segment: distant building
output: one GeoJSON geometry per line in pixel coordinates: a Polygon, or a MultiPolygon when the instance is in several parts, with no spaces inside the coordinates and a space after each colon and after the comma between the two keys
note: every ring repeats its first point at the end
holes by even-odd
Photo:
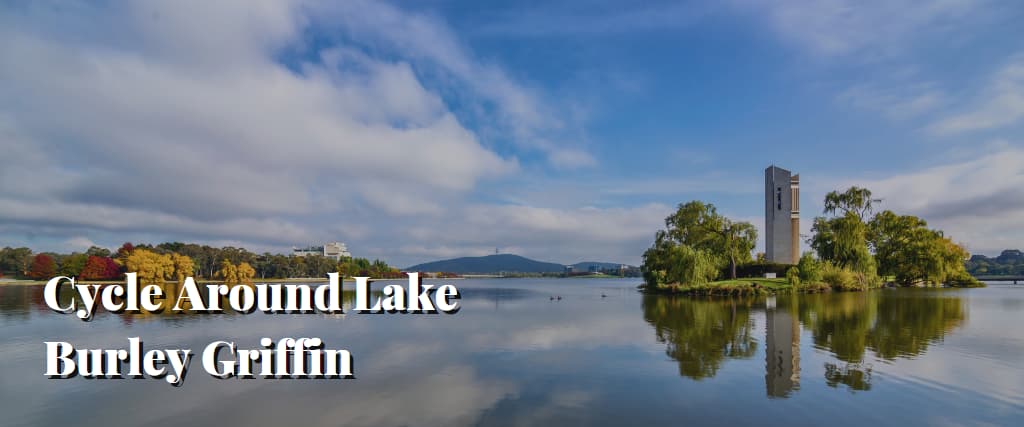
{"type": "Polygon", "coordinates": [[[799,258],[799,250],[800,246],[799,235],[800,226],[799,219],[799,175],[792,175],[790,171],[772,165],[765,170],[765,232],[766,238],[765,255],[767,261],[786,264],[796,264],[799,258]]]}
{"type": "Polygon", "coordinates": [[[301,248],[293,248],[292,253],[293,256],[298,256],[319,255],[331,258],[337,261],[343,258],[351,257],[351,254],[344,243],[337,242],[333,242],[320,246],[313,246],[301,248]]]}

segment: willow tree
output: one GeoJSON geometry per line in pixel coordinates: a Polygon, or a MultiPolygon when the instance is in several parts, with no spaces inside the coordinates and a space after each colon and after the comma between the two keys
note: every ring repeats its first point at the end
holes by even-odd
{"type": "Polygon", "coordinates": [[[749,261],[751,258],[750,254],[756,245],[757,237],[757,231],[755,227],[748,222],[736,222],[727,218],[723,218],[722,225],[714,232],[718,235],[722,251],[729,260],[730,270],[730,275],[732,279],[737,279],[737,266],[740,261],[749,261]]]}
{"type": "Polygon", "coordinates": [[[953,282],[972,282],[963,263],[969,255],[963,247],[955,243],[940,231],[929,229],[926,221],[915,216],[899,215],[887,210],[876,215],[869,224],[869,241],[874,250],[880,274],[893,276],[898,283],[908,285],[919,283],[938,284],[953,282]]]}
{"type": "Polygon", "coordinates": [[[756,229],[751,223],[734,221],[719,214],[714,205],[696,201],[680,204],[677,211],[665,218],[666,229],[657,231],[654,245],[645,252],[643,266],[645,281],[652,286],[669,283],[678,283],[692,285],[702,284],[714,279],[722,267],[729,265],[732,278],[736,278],[736,266],[740,263],[751,260],[751,252],[756,244],[757,234],[756,229]]]}
{"type": "Polygon", "coordinates": [[[881,199],[873,199],[871,190],[855,186],[852,186],[841,194],[836,191],[829,192],[825,197],[824,204],[824,213],[842,216],[849,214],[856,216],[863,223],[871,213],[875,203],[881,202],[881,199]]]}
{"type": "Polygon", "coordinates": [[[876,266],[868,246],[868,228],[864,218],[872,213],[873,205],[880,200],[871,198],[870,190],[857,187],[851,187],[842,193],[834,191],[826,194],[824,212],[832,217],[816,217],[811,228],[813,233],[810,244],[820,259],[831,262],[837,266],[872,275],[876,274],[876,266]]]}

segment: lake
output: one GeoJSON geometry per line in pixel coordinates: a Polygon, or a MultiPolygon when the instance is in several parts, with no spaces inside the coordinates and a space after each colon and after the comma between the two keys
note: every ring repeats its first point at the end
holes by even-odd
{"type": "Polygon", "coordinates": [[[996,285],[979,289],[889,289],[865,292],[734,299],[645,296],[635,291],[640,279],[470,279],[439,282],[456,284],[462,292],[461,311],[453,315],[359,314],[307,315],[116,315],[102,312],[90,323],[50,311],[44,304],[41,286],[0,286],[0,426],[96,425],[350,425],[753,425],[870,425],[874,423],[917,425],[1020,425],[1024,416],[1024,286],[996,285]],[[44,341],[67,341],[84,348],[125,348],[131,336],[142,336],[147,348],[189,348],[198,353],[212,340],[234,341],[244,348],[256,348],[261,337],[321,337],[330,348],[348,349],[354,357],[355,378],[326,380],[252,379],[217,380],[206,373],[195,357],[182,388],[152,379],[46,379],[44,341]]]}

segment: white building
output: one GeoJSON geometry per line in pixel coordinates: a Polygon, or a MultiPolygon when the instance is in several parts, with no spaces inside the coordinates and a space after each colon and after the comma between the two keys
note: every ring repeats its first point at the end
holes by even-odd
{"type": "Polygon", "coordinates": [[[301,248],[297,248],[293,247],[292,255],[296,256],[319,255],[331,258],[337,261],[343,258],[351,257],[351,253],[347,249],[346,244],[339,242],[331,242],[321,246],[313,246],[301,248]]]}

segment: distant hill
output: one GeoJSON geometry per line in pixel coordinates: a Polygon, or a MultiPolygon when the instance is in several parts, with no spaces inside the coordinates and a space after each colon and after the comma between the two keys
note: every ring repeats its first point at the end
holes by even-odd
{"type": "Polygon", "coordinates": [[[622,264],[617,263],[599,262],[580,262],[572,265],[575,271],[580,272],[590,271],[592,266],[598,270],[615,270],[619,269],[622,264]]]}
{"type": "Polygon", "coordinates": [[[563,272],[565,267],[561,264],[544,262],[529,259],[518,255],[508,254],[498,254],[478,257],[466,257],[430,262],[407,267],[406,271],[448,272],[462,274],[486,274],[504,272],[533,273],[554,273],[563,272]]]}
{"type": "Polygon", "coordinates": [[[973,275],[979,276],[1018,275],[1024,274],[1024,252],[1014,249],[1003,250],[999,256],[992,258],[987,257],[983,255],[974,255],[965,264],[967,271],[973,275]]]}

